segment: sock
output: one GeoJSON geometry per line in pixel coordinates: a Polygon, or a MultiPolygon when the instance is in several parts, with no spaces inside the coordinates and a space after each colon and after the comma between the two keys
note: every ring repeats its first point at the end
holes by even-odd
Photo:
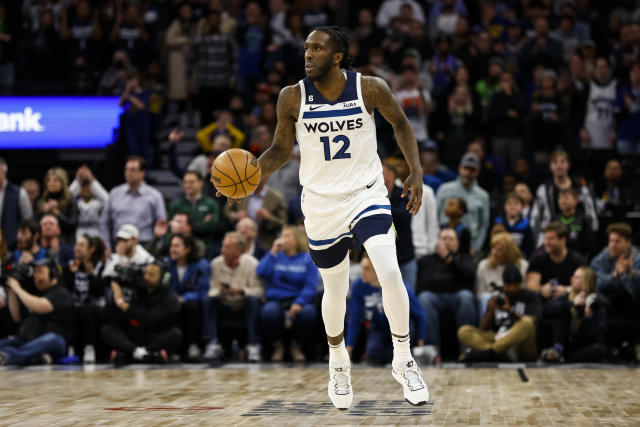
{"type": "Polygon", "coordinates": [[[346,299],[349,287],[349,260],[347,255],[344,260],[334,267],[327,269],[321,268],[319,269],[322,279],[324,290],[322,301],[322,315],[327,336],[332,337],[337,336],[344,331],[344,322],[346,311],[346,299]]]}
{"type": "Polygon", "coordinates": [[[133,354],[133,358],[137,360],[143,360],[145,356],[146,356],[149,354],[146,348],[142,347],[138,347],[134,350],[133,354]]]}
{"type": "Polygon", "coordinates": [[[403,337],[399,337],[392,335],[392,339],[394,354],[393,359],[394,363],[400,363],[414,359],[413,358],[410,349],[410,338],[408,334],[403,337]]]}
{"type": "Polygon", "coordinates": [[[341,365],[348,364],[350,361],[349,355],[346,349],[345,343],[344,339],[337,345],[333,345],[329,343],[329,350],[330,362],[334,365],[341,365]]]}

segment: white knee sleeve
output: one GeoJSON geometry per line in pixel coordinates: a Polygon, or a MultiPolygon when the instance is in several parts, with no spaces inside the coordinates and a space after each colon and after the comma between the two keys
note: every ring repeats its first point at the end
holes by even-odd
{"type": "Polygon", "coordinates": [[[384,310],[390,325],[391,333],[402,336],[409,334],[409,304],[408,295],[402,277],[398,263],[395,245],[395,236],[392,228],[391,234],[375,236],[367,240],[364,245],[376,273],[382,289],[383,301],[384,310]],[[392,244],[388,244],[389,238],[393,236],[392,244]],[[380,239],[375,239],[380,236],[380,239]]]}
{"type": "Polygon", "coordinates": [[[331,337],[337,336],[344,331],[344,322],[346,311],[346,299],[349,288],[349,259],[348,254],[343,261],[334,267],[327,269],[319,268],[324,287],[324,292],[322,300],[322,315],[325,326],[326,334],[331,337]]]}

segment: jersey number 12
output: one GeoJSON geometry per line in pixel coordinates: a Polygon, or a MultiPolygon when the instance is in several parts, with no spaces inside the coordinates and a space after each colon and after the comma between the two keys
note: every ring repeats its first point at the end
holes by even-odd
{"type": "Polygon", "coordinates": [[[343,144],[336,154],[331,159],[330,140],[327,136],[320,137],[321,142],[323,142],[324,146],[324,152],[325,160],[328,161],[338,159],[346,159],[351,158],[351,154],[346,152],[350,145],[350,142],[347,136],[343,135],[338,135],[332,139],[334,143],[342,142],[343,144]]]}

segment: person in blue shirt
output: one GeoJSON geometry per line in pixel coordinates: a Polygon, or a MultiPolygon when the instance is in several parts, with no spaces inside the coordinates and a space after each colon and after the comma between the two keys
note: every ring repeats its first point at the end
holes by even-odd
{"type": "MultiPolygon", "coordinates": [[[[348,321],[346,331],[346,347],[350,357],[357,342],[359,330],[363,320],[369,323],[369,333],[366,344],[365,351],[369,361],[375,364],[386,364],[391,362],[393,358],[393,350],[389,323],[383,309],[381,287],[375,271],[369,258],[365,253],[361,261],[362,277],[352,284],[351,297],[348,304],[348,321]]],[[[410,315],[412,322],[412,330],[415,334],[417,346],[423,346],[426,335],[426,314],[410,287],[405,283],[409,297],[410,315]]]]}
{"type": "Polygon", "coordinates": [[[525,258],[529,258],[535,249],[535,240],[529,219],[522,216],[524,205],[523,201],[516,192],[511,192],[506,195],[504,206],[504,216],[500,216],[495,219],[495,223],[504,225],[507,231],[511,236],[525,256],[525,258]]]}
{"type": "Polygon", "coordinates": [[[317,310],[314,304],[319,280],[319,272],[308,253],[306,237],[300,229],[292,226],[285,226],[282,230],[280,237],[275,240],[270,251],[261,260],[256,270],[258,275],[264,282],[266,301],[261,312],[261,321],[268,340],[273,343],[274,349],[272,357],[272,362],[281,362],[284,355],[284,347],[282,341],[282,336],[285,328],[293,329],[291,352],[292,357],[295,362],[304,362],[305,358],[302,349],[310,337],[310,333],[316,322],[317,310]]]}
{"type": "Polygon", "coordinates": [[[194,237],[176,233],[172,238],[169,251],[169,256],[167,260],[171,279],[170,284],[171,289],[177,294],[180,302],[180,326],[184,337],[183,345],[187,350],[188,358],[197,358],[200,354],[200,344],[202,324],[202,310],[201,301],[207,294],[209,289],[210,267],[206,260],[197,253],[194,237]]]}

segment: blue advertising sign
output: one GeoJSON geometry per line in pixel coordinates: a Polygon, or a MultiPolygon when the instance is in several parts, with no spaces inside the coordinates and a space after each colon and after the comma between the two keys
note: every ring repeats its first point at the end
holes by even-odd
{"type": "Polygon", "coordinates": [[[103,148],[112,143],[114,131],[119,125],[119,116],[122,111],[118,97],[53,96],[51,97],[0,97],[0,149],[58,149],[103,148]]]}

